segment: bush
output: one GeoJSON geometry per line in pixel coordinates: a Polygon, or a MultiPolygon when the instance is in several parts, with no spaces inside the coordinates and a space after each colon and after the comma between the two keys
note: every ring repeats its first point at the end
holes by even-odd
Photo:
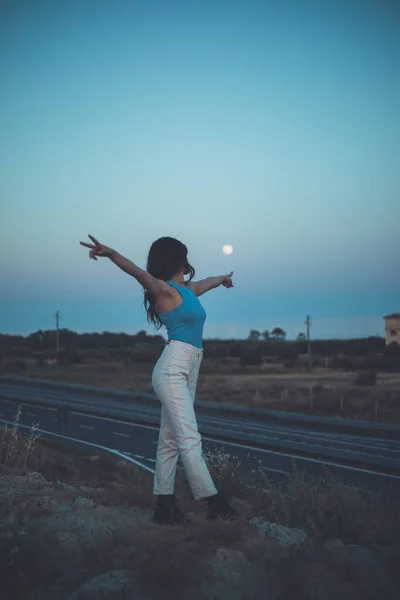
{"type": "Polygon", "coordinates": [[[164,346],[153,345],[150,347],[136,348],[130,352],[130,359],[131,363],[155,363],[160,356],[163,350],[164,346]]]}
{"type": "Polygon", "coordinates": [[[240,358],[240,362],[241,366],[252,366],[250,365],[260,366],[262,363],[262,356],[259,350],[249,350],[245,352],[244,352],[240,358]]]}
{"type": "Polygon", "coordinates": [[[242,356],[245,351],[245,350],[242,344],[237,342],[230,347],[229,353],[231,357],[239,358],[242,356]]]}
{"type": "Polygon", "coordinates": [[[36,442],[39,436],[38,432],[39,424],[38,422],[33,423],[29,435],[23,435],[20,431],[20,424],[21,420],[22,406],[18,406],[12,427],[8,428],[6,424],[0,428],[0,467],[25,468],[29,459],[34,451],[36,442]]]}
{"type": "Polygon", "coordinates": [[[294,368],[298,365],[297,364],[296,360],[285,360],[284,363],[285,368],[289,369],[294,368]]]}
{"type": "Polygon", "coordinates": [[[359,373],[353,382],[357,385],[375,385],[377,380],[377,372],[375,371],[368,371],[370,372],[359,373]]]}
{"type": "Polygon", "coordinates": [[[117,348],[109,351],[109,356],[113,359],[119,360],[124,359],[128,359],[130,358],[131,350],[130,348],[117,348]]]}
{"type": "Polygon", "coordinates": [[[66,348],[67,349],[62,349],[58,352],[57,356],[59,360],[61,363],[74,364],[79,364],[83,363],[83,359],[82,358],[76,349],[66,348]]]}
{"type": "Polygon", "coordinates": [[[205,343],[203,347],[204,358],[211,358],[215,357],[218,358],[223,357],[227,357],[229,353],[229,349],[225,346],[218,345],[210,343],[205,343]]]}
{"type": "Polygon", "coordinates": [[[28,366],[27,362],[18,358],[10,359],[5,358],[1,361],[0,368],[0,373],[9,373],[25,371],[28,366]]]}
{"type": "Polygon", "coordinates": [[[347,371],[355,371],[357,368],[357,363],[354,359],[354,358],[339,356],[335,355],[334,359],[333,360],[332,365],[334,369],[339,369],[347,371]]]}

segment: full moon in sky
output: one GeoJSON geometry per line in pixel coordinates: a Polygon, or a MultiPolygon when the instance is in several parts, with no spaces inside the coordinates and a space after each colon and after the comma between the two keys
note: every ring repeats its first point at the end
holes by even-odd
{"type": "Polygon", "coordinates": [[[233,247],[230,245],[225,245],[222,247],[222,251],[225,255],[229,255],[233,253],[233,247]]]}

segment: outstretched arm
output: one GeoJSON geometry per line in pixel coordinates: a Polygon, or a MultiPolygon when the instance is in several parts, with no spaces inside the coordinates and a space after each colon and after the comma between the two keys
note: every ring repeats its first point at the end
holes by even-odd
{"type": "Polygon", "coordinates": [[[109,257],[111,261],[123,271],[134,278],[148,291],[155,296],[159,295],[162,287],[169,288],[165,282],[154,277],[127,258],[120,254],[113,249],[109,257]]]}
{"type": "Polygon", "coordinates": [[[107,257],[122,270],[133,277],[154,297],[159,297],[165,293],[170,294],[170,287],[163,280],[157,279],[128,259],[113,249],[101,244],[93,236],[89,235],[89,237],[93,243],[91,244],[80,242],[80,244],[90,249],[89,257],[97,261],[97,256],[103,257],[107,257]]]}
{"type": "Polygon", "coordinates": [[[210,277],[196,282],[190,282],[190,286],[196,296],[200,296],[205,293],[212,289],[219,287],[221,285],[228,288],[232,288],[233,286],[232,280],[233,272],[228,275],[223,275],[214,277],[210,277]]]}

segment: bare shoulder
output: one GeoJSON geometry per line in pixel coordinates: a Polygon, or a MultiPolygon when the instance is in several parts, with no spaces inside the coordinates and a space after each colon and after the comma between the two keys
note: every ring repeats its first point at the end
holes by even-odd
{"type": "Polygon", "coordinates": [[[157,312],[168,312],[174,309],[179,306],[182,302],[182,296],[177,289],[163,281],[166,287],[163,286],[163,291],[158,294],[155,299],[156,308],[157,312]]]}
{"type": "Polygon", "coordinates": [[[140,273],[137,277],[137,279],[148,293],[154,298],[170,294],[170,286],[164,281],[153,276],[147,271],[140,269],[140,273]]]}

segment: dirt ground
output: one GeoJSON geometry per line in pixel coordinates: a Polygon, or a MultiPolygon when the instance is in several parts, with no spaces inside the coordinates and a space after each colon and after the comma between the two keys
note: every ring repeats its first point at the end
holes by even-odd
{"type": "MultiPolygon", "coordinates": [[[[251,487],[241,478],[236,461],[222,453],[209,458],[208,463],[218,489],[225,493],[239,514],[234,521],[207,522],[204,503],[193,500],[182,470],[178,469],[176,493],[189,521],[186,525],[164,526],[153,523],[152,477],[128,462],[105,454],[86,453],[81,447],[38,441],[29,455],[29,468],[22,468],[3,457],[18,457],[28,441],[23,436],[17,437],[16,452],[0,455],[0,599],[5,600],[134,600],[261,600],[326,600],[347,599],[380,600],[399,597],[399,575],[398,571],[400,512],[398,503],[372,495],[365,498],[357,488],[345,486],[338,481],[315,480],[296,473],[284,486],[270,482],[264,471],[255,476],[251,487]]],[[[15,437],[0,430],[0,438],[8,449],[15,437]]]]}

